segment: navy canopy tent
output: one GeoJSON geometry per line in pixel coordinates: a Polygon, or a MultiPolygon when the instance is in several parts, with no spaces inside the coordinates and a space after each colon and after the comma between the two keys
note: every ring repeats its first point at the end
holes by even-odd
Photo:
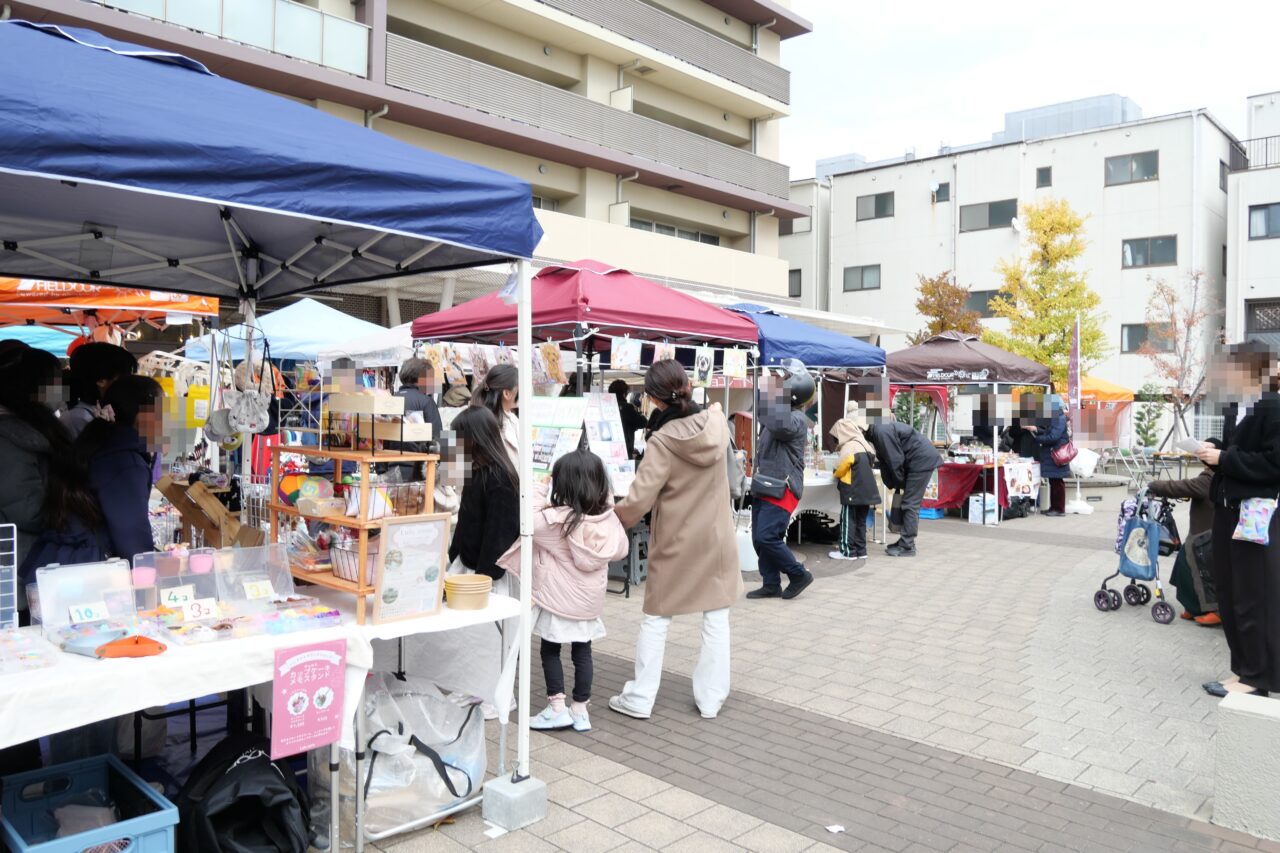
{"type": "Polygon", "coordinates": [[[530,185],[510,176],[425,151],[295,102],[216,76],[190,58],[112,40],[87,30],[7,20],[0,29],[0,276],[70,280],[252,299],[530,256],[542,234],[532,210],[530,185]]]}
{"type": "Polygon", "coordinates": [[[779,364],[783,359],[796,358],[812,369],[867,368],[883,368],[886,362],[885,351],[880,347],[781,315],[767,307],[748,303],[738,303],[727,308],[745,315],[755,323],[759,331],[760,364],[767,366],[779,364]]]}

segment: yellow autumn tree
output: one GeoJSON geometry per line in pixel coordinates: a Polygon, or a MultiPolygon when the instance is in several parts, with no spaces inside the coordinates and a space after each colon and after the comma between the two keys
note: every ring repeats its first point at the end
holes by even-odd
{"type": "Polygon", "coordinates": [[[948,270],[937,275],[930,277],[919,274],[918,296],[915,306],[921,317],[926,320],[925,328],[909,336],[908,343],[913,346],[919,344],[944,331],[953,330],[978,335],[982,330],[979,313],[968,308],[967,302],[971,289],[958,283],[948,270]]]}
{"type": "Polygon", "coordinates": [[[1080,316],[1080,374],[1104,358],[1108,349],[1102,323],[1104,317],[1098,310],[1102,298],[1090,288],[1084,273],[1075,265],[1085,248],[1084,221],[1064,199],[1050,199],[1037,204],[1022,205],[1020,213],[1027,256],[1001,262],[996,269],[1004,281],[989,306],[993,316],[1009,321],[1007,333],[984,328],[983,340],[1049,367],[1057,389],[1065,390],[1075,319],[1080,316]]]}

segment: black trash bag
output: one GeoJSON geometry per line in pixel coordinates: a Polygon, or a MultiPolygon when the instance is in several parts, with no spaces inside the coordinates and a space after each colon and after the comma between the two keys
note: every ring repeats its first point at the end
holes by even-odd
{"type": "Polygon", "coordinates": [[[822,512],[815,510],[804,510],[798,516],[788,530],[787,541],[793,544],[799,543],[804,544],[831,545],[840,543],[840,527],[838,523],[834,523],[822,512]]]}
{"type": "Polygon", "coordinates": [[[237,732],[218,743],[196,766],[175,800],[178,809],[177,846],[178,853],[307,853],[310,840],[310,809],[308,797],[299,787],[293,771],[285,761],[270,761],[270,743],[265,737],[237,732]]]}
{"type": "Polygon", "coordinates": [[[1160,556],[1169,556],[1177,553],[1182,547],[1182,540],[1174,517],[1172,504],[1166,501],[1162,501],[1158,513],[1157,520],[1161,526],[1159,549],[1160,556]]]}

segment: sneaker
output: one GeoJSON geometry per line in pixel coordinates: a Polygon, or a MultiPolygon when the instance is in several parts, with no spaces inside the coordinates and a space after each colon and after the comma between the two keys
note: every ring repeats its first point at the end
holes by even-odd
{"type": "Polygon", "coordinates": [[[782,597],[783,593],[780,587],[772,587],[762,586],[761,588],[751,591],[746,594],[746,599],[760,599],[782,597]]]}
{"type": "Polygon", "coordinates": [[[827,555],[831,560],[851,561],[859,558],[855,556],[847,556],[838,551],[832,551],[827,555]]]}
{"type": "Polygon", "coordinates": [[[546,731],[551,730],[559,730],[577,726],[567,707],[558,712],[549,704],[540,714],[530,720],[530,728],[534,730],[546,731]]]}
{"type": "Polygon", "coordinates": [[[610,698],[608,705],[610,709],[618,713],[635,719],[644,720],[649,719],[649,714],[636,711],[629,708],[624,704],[622,696],[614,696],[610,698]]]}
{"type": "Polygon", "coordinates": [[[790,600],[795,598],[803,592],[807,587],[813,583],[814,577],[811,572],[806,571],[801,575],[793,578],[781,595],[782,599],[790,600]]]}
{"type": "Polygon", "coordinates": [[[590,721],[588,710],[585,704],[579,709],[574,706],[570,706],[569,713],[572,719],[572,727],[576,732],[583,733],[590,732],[592,727],[590,721]]]}
{"type": "Polygon", "coordinates": [[[1215,612],[1210,612],[1194,618],[1194,621],[1198,624],[1206,626],[1218,626],[1222,624],[1219,614],[1215,612]]]}
{"type": "Polygon", "coordinates": [[[909,547],[905,547],[900,543],[896,543],[886,548],[886,555],[893,557],[912,557],[916,556],[916,550],[914,546],[909,547]]]}

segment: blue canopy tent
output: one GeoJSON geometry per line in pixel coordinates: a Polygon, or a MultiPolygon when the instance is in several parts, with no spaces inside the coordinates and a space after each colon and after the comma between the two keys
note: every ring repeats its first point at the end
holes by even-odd
{"type": "MultiPolygon", "coordinates": [[[[331,347],[334,341],[344,341],[385,331],[383,327],[351,316],[313,299],[302,299],[296,303],[264,315],[260,318],[254,333],[254,351],[259,355],[263,353],[262,338],[269,343],[272,359],[279,361],[302,360],[316,360],[321,350],[331,347]]],[[[245,340],[247,330],[242,326],[234,326],[225,331],[230,341],[230,357],[237,362],[245,357],[245,340]]],[[[209,359],[209,336],[202,336],[187,343],[185,357],[202,361],[209,359]]]]}
{"type": "MultiPolygon", "coordinates": [[[[217,76],[195,60],[107,38],[92,31],[19,21],[0,22],[0,275],[195,293],[240,300],[251,328],[257,301],[318,289],[508,261],[515,262],[520,305],[521,395],[532,398],[528,262],[543,233],[534,215],[530,184],[506,175],[411,146],[309,107],[217,76]]],[[[513,784],[529,777],[529,633],[520,631],[519,761],[513,784]]],[[[521,430],[521,537],[532,537],[531,439],[528,423],[521,430]]],[[[331,843],[337,845],[338,784],[331,778],[331,843]]],[[[523,624],[528,625],[531,584],[519,590],[523,624]]],[[[532,541],[525,541],[521,556],[523,576],[531,574],[532,541]]]]}
{"type": "Polygon", "coordinates": [[[43,350],[59,357],[66,357],[68,346],[82,333],[78,327],[59,327],[53,328],[35,325],[30,326],[14,326],[0,329],[0,340],[9,339],[19,340],[33,348],[43,350]]]}
{"type": "Polygon", "coordinates": [[[760,364],[767,366],[780,364],[783,359],[793,358],[798,359],[811,369],[883,368],[886,363],[885,351],[877,346],[784,316],[767,307],[749,303],[737,303],[726,308],[749,317],[759,329],[760,364]]]}

